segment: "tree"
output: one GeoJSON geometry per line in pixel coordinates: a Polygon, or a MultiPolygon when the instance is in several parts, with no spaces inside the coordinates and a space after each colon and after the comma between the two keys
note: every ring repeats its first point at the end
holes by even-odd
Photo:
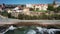
{"type": "Polygon", "coordinates": [[[32,8],[30,8],[30,11],[34,11],[34,9],[32,8]]]}
{"type": "Polygon", "coordinates": [[[52,11],[54,11],[54,9],[53,5],[48,5],[48,6],[47,10],[52,11]]]}
{"type": "Polygon", "coordinates": [[[57,6],[57,11],[60,11],[60,5],[58,8],[57,6]]]}
{"type": "Polygon", "coordinates": [[[54,0],[52,4],[49,4],[47,9],[51,11],[54,11],[55,14],[57,11],[56,6],[55,8],[56,4],[56,0],[54,0]]]}
{"type": "Polygon", "coordinates": [[[1,12],[1,15],[4,16],[8,17],[8,12],[4,10],[5,11],[1,12]]]}
{"type": "Polygon", "coordinates": [[[23,20],[23,16],[25,16],[23,14],[19,14],[18,16],[18,20],[19,19],[23,20]]]}
{"type": "Polygon", "coordinates": [[[56,5],[56,0],[54,0],[53,3],[53,5],[56,5]]]}
{"type": "Polygon", "coordinates": [[[33,6],[34,8],[34,12],[35,10],[35,5],[33,6]]]}

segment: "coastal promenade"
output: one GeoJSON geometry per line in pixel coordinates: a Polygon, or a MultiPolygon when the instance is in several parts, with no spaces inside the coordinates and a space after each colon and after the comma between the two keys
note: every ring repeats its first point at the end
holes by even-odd
{"type": "Polygon", "coordinates": [[[22,24],[49,24],[54,25],[52,24],[56,25],[54,24],[60,25],[60,20],[21,20],[8,18],[4,18],[0,16],[0,26],[6,24],[19,24],[17,23],[22,24]]]}

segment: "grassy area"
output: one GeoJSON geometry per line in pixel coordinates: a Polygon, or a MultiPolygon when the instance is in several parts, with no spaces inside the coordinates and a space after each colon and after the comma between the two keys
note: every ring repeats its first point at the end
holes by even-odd
{"type": "Polygon", "coordinates": [[[47,10],[35,10],[37,11],[33,11],[36,12],[47,12],[47,10]]]}

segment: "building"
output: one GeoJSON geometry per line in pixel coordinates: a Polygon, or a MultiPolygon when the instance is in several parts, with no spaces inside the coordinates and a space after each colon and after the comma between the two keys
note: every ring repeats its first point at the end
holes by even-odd
{"type": "Polygon", "coordinates": [[[18,16],[22,11],[23,13],[22,7],[18,6],[13,9],[12,10],[11,15],[15,17],[19,17],[18,16]]]}
{"type": "Polygon", "coordinates": [[[33,8],[34,8],[32,4],[26,4],[26,7],[33,8]]]}
{"type": "Polygon", "coordinates": [[[31,8],[27,7],[23,9],[23,13],[27,15],[31,14],[30,13],[30,9],[31,8]]]}
{"type": "Polygon", "coordinates": [[[48,4],[26,4],[26,7],[33,8],[35,8],[35,10],[47,10],[48,6],[48,4]]]}
{"type": "MultiPolygon", "coordinates": [[[[30,11],[31,13],[30,8],[33,8],[35,10],[47,10],[48,6],[47,4],[26,4],[26,7],[22,8],[24,7],[18,6],[12,10],[15,10],[12,12],[16,12],[14,13],[18,12],[16,13],[20,12],[27,15],[30,15],[30,11]]],[[[37,13],[36,12],[36,14],[37,14],[37,13]]],[[[40,13],[39,12],[39,14],[40,14],[40,13]]]]}

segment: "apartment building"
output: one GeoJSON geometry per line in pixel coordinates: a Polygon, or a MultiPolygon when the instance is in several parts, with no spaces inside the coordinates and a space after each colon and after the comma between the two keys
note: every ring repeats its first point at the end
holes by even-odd
{"type": "Polygon", "coordinates": [[[48,6],[48,4],[26,4],[26,7],[33,8],[35,8],[36,11],[37,9],[40,10],[47,10],[48,6]]]}

